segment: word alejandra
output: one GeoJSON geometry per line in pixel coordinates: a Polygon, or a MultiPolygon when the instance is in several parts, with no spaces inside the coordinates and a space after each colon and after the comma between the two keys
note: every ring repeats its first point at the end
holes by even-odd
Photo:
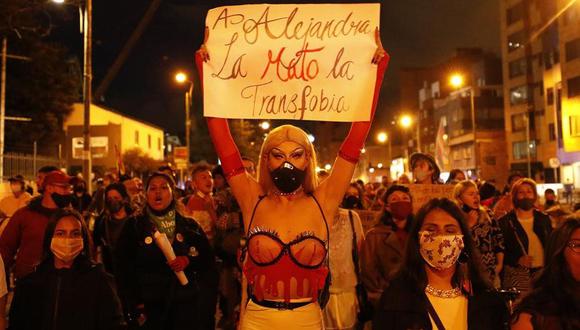
{"type": "Polygon", "coordinates": [[[294,118],[304,119],[306,111],[313,112],[334,112],[339,113],[346,112],[350,109],[345,103],[345,97],[332,94],[332,97],[325,95],[324,89],[320,89],[320,93],[314,94],[310,85],[305,85],[299,93],[286,94],[276,95],[264,94],[261,88],[272,83],[272,80],[266,83],[251,85],[242,89],[240,94],[242,98],[248,99],[253,103],[252,112],[252,116],[267,114],[287,114],[285,113],[295,114],[294,118]]]}
{"type": "Polygon", "coordinates": [[[241,24],[245,41],[249,44],[253,44],[258,41],[261,32],[266,34],[269,39],[277,39],[284,38],[290,40],[294,39],[303,41],[305,45],[310,37],[321,41],[328,39],[346,36],[355,36],[358,34],[368,34],[372,32],[369,20],[359,20],[353,19],[353,11],[341,19],[333,19],[325,21],[315,20],[311,17],[309,21],[295,19],[300,8],[294,8],[288,16],[280,17],[271,17],[269,6],[264,9],[259,19],[247,18],[242,14],[228,14],[228,6],[223,9],[212,26],[213,30],[219,23],[223,23],[227,29],[228,24],[234,25],[241,24]]]}

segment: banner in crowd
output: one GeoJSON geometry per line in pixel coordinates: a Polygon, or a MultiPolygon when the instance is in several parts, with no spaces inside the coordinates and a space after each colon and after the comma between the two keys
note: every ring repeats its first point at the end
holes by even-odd
{"type": "Polygon", "coordinates": [[[350,122],[369,120],[373,98],[377,67],[370,62],[376,49],[375,32],[380,22],[380,4],[288,4],[280,5],[261,4],[218,7],[210,10],[206,18],[206,25],[209,34],[206,45],[210,60],[204,63],[204,116],[225,118],[313,120],[350,122]]]}
{"type": "Polygon", "coordinates": [[[451,199],[453,198],[453,193],[454,185],[432,184],[411,184],[406,186],[410,189],[410,193],[412,197],[413,205],[413,214],[416,214],[419,209],[430,200],[434,198],[443,198],[443,197],[451,199]]]}

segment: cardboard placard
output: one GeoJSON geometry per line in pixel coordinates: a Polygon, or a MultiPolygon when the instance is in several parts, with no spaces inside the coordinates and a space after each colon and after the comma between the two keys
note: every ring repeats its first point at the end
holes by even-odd
{"type": "Polygon", "coordinates": [[[380,24],[380,4],[288,4],[280,5],[262,4],[218,7],[209,11],[205,21],[209,34],[206,46],[211,59],[203,64],[204,116],[224,118],[314,120],[351,122],[369,120],[373,98],[377,67],[370,62],[376,49],[375,30],[380,24]]]}

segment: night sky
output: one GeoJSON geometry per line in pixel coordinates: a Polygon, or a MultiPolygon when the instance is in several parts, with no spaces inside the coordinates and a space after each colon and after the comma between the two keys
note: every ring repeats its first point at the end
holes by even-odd
{"type": "MultiPolygon", "coordinates": [[[[165,0],[109,88],[101,104],[160,126],[171,134],[183,135],[184,112],[183,89],[173,82],[173,73],[179,68],[193,73],[193,55],[201,42],[205,16],[208,9],[223,5],[253,3],[262,3],[262,1],[221,1],[165,0]]],[[[391,120],[393,115],[398,112],[398,70],[403,67],[418,67],[435,65],[451,56],[457,47],[478,47],[499,54],[499,0],[383,0],[381,8],[381,33],[384,47],[391,54],[391,64],[386,75],[382,93],[383,108],[378,110],[375,128],[391,120]]],[[[97,88],[102,78],[143,15],[151,0],[96,0],[94,4],[94,74],[93,89],[97,88]]],[[[82,52],[82,38],[78,31],[78,13],[69,7],[67,15],[60,9],[54,11],[56,28],[55,33],[73,49],[82,52]]],[[[293,3],[363,2],[362,1],[298,1],[293,3]]],[[[268,3],[290,3],[278,1],[268,1],[268,3]]]]}

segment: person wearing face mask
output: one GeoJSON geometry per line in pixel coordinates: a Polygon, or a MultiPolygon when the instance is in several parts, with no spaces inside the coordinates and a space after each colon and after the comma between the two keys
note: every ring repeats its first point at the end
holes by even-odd
{"type": "Polygon", "coordinates": [[[106,271],[114,275],[117,273],[113,262],[113,258],[119,237],[128,218],[133,214],[133,210],[131,209],[129,197],[124,185],[120,183],[113,183],[105,188],[105,210],[96,220],[94,225],[93,238],[96,254],[95,261],[103,263],[106,271]]]}
{"type": "Polygon", "coordinates": [[[509,329],[509,313],[505,302],[480,273],[478,267],[479,261],[475,256],[477,252],[472,239],[463,213],[453,201],[444,198],[431,200],[418,211],[411,227],[405,253],[405,260],[400,269],[383,293],[375,314],[373,329],[405,330],[410,329],[496,330],[509,329]]]}
{"type": "Polygon", "coordinates": [[[440,170],[435,161],[433,157],[429,154],[417,152],[411,155],[410,159],[411,169],[413,173],[413,182],[417,184],[441,184],[442,182],[439,177],[440,175],[440,170]]]}
{"type": "Polygon", "coordinates": [[[544,248],[552,230],[552,226],[548,215],[535,209],[534,205],[537,200],[537,191],[536,184],[532,179],[524,178],[514,182],[510,194],[515,209],[500,218],[498,222],[504,236],[505,246],[504,269],[502,283],[503,287],[508,288],[514,287],[523,292],[527,292],[530,287],[530,282],[537,272],[542,269],[545,264],[544,259],[544,248]]]}
{"type": "Polygon", "coordinates": [[[6,268],[9,269],[14,265],[14,276],[17,279],[33,271],[35,266],[40,262],[42,253],[42,238],[50,217],[60,209],[70,206],[72,198],[71,178],[61,171],[53,171],[46,175],[43,180],[43,193],[42,198],[35,198],[25,207],[18,210],[12,217],[0,239],[0,252],[4,260],[6,268]]]}
{"type": "Polygon", "coordinates": [[[28,204],[32,197],[29,193],[25,191],[25,184],[24,179],[21,175],[17,175],[9,179],[10,189],[12,194],[3,198],[0,202],[0,237],[4,230],[9,220],[19,208],[25,207],[28,204]]]}
{"type": "Polygon", "coordinates": [[[412,209],[412,198],[408,187],[396,184],[389,187],[382,197],[384,208],[379,221],[372,229],[367,232],[366,237],[362,245],[361,252],[361,275],[362,281],[368,293],[369,299],[374,305],[377,305],[384,288],[387,286],[392,277],[403,261],[404,249],[408,236],[409,229],[413,220],[412,209]]]}
{"type": "Polygon", "coordinates": [[[362,193],[357,184],[355,183],[351,183],[348,188],[343,199],[341,206],[344,209],[355,209],[360,210],[364,209],[361,198],[362,193]]]}
{"type": "Polygon", "coordinates": [[[481,258],[484,274],[488,276],[489,281],[495,285],[493,286],[499,289],[500,285],[499,275],[502,271],[504,254],[505,249],[504,244],[503,235],[497,223],[486,209],[481,206],[477,186],[473,181],[468,180],[459,182],[455,185],[453,195],[455,200],[461,208],[465,215],[473,240],[481,258]]]}
{"type": "Polygon", "coordinates": [[[87,214],[86,213],[92,201],[91,196],[87,193],[86,184],[87,183],[83,180],[77,177],[73,178],[71,183],[73,187],[72,205],[74,209],[81,213],[86,218],[87,214]]]}
{"type": "MultiPolygon", "coordinates": [[[[240,153],[231,135],[226,118],[206,117],[210,136],[224,170],[225,176],[243,212],[245,243],[241,258],[248,289],[248,299],[242,299],[240,329],[288,329],[290,324],[292,329],[323,329],[321,309],[327,296],[328,270],[329,229],[334,223],[334,217],[351,180],[373,118],[383,77],[389,57],[382,47],[378,27],[375,33],[376,50],[371,61],[372,65],[377,65],[376,74],[375,92],[369,120],[352,123],[349,133],[341,147],[329,177],[319,184],[316,174],[317,156],[313,145],[306,132],[296,126],[284,125],[275,128],[267,134],[260,151],[256,179],[246,172],[240,153]]],[[[196,64],[203,82],[204,70],[212,67],[208,48],[205,43],[196,54],[196,64]],[[209,62],[209,66],[202,63],[209,62]]],[[[207,28],[205,40],[211,37],[207,28]]]]}
{"type": "Polygon", "coordinates": [[[10,311],[10,330],[50,329],[69,330],[116,330],[125,328],[121,306],[112,277],[99,265],[93,263],[91,255],[91,246],[88,229],[81,215],[70,207],[54,214],[44,234],[43,247],[43,260],[34,272],[20,279],[16,287],[10,311]]]}
{"type": "Polygon", "coordinates": [[[174,183],[173,179],[165,173],[156,172],[148,178],[145,186],[147,201],[143,214],[131,218],[125,223],[115,250],[115,262],[121,296],[130,322],[146,329],[180,330],[185,329],[214,329],[215,325],[214,317],[217,300],[217,274],[214,255],[206,236],[197,222],[183,214],[176,206],[175,196],[173,195],[174,183]],[[175,255],[169,262],[157,242],[157,237],[161,234],[165,235],[175,255]],[[182,285],[174,272],[184,272],[188,282],[182,285]]]}

